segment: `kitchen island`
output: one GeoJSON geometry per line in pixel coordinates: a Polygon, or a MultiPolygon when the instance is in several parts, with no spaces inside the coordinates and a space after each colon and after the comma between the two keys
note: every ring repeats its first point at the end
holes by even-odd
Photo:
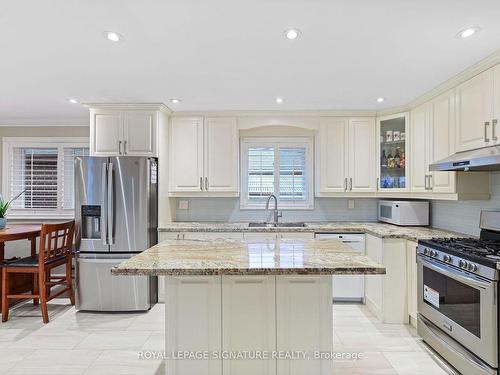
{"type": "Polygon", "coordinates": [[[365,256],[358,254],[339,240],[273,239],[235,240],[218,239],[214,240],[175,240],[165,241],[135,256],[112,269],[114,275],[166,275],[166,355],[169,374],[183,375],[194,374],[330,374],[332,369],[333,341],[331,276],[341,274],[385,274],[385,269],[365,256]]]}

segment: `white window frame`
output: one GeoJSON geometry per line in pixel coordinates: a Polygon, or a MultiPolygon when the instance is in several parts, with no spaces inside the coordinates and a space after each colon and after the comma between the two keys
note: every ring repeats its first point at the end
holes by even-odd
{"type": "MultiPolygon", "coordinates": [[[[275,194],[278,200],[278,209],[283,210],[310,210],[314,209],[314,195],[313,176],[314,172],[313,155],[313,137],[245,137],[241,139],[241,166],[240,164],[241,178],[240,209],[245,210],[260,210],[265,209],[265,202],[250,202],[248,199],[248,148],[253,147],[275,147],[275,160],[279,160],[279,147],[305,147],[306,153],[305,168],[306,172],[308,195],[307,199],[303,204],[283,202],[279,200],[279,194],[275,194]]],[[[275,175],[275,190],[279,185],[279,173],[275,175]]]]}
{"type": "MultiPolygon", "coordinates": [[[[58,161],[64,156],[64,148],[90,148],[89,137],[4,137],[2,141],[3,152],[2,159],[2,195],[6,198],[10,198],[10,176],[9,163],[13,148],[19,147],[26,148],[58,148],[58,161]]],[[[60,196],[58,195],[58,209],[17,209],[11,208],[8,214],[8,218],[17,219],[70,219],[74,218],[74,209],[65,209],[61,208],[60,196]]],[[[58,188],[58,192],[62,189],[60,176],[65,172],[62,170],[63,164],[58,162],[58,188]]]]}

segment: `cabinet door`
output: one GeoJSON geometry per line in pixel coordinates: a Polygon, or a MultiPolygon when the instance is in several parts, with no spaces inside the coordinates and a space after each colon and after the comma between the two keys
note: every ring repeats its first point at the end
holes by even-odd
{"type": "Polygon", "coordinates": [[[378,119],[377,132],[377,139],[376,143],[378,144],[377,152],[378,158],[377,162],[378,168],[378,182],[380,190],[395,192],[407,191],[409,187],[408,178],[409,175],[407,165],[407,152],[409,144],[409,129],[408,125],[409,113],[401,113],[383,117],[378,119]]]}
{"type": "Polygon", "coordinates": [[[500,84],[500,63],[493,68],[494,80],[494,101],[493,105],[494,109],[494,116],[492,124],[492,141],[496,144],[500,144],[500,84]]]}
{"type": "Polygon", "coordinates": [[[410,165],[411,175],[411,191],[418,192],[425,192],[429,190],[428,185],[428,166],[429,134],[429,106],[425,104],[411,111],[410,139],[411,151],[410,165]]]}
{"type": "Polygon", "coordinates": [[[370,118],[349,119],[349,128],[348,132],[349,142],[349,173],[348,190],[354,192],[369,192],[376,191],[376,169],[375,135],[376,132],[374,119],[370,118]]]}
{"type": "MultiPolygon", "coordinates": [[[[332,304],[331,276],[301,275],[276,276],[276,321],[277,350],[285,352],[303,351],[311,354],[319,351],[327,353],[333,349],[332,304]]],[[[333,370],[332,368],[333,360],[316,360],[312,359],[282,360],[277,360],[277,375],[299,374],[331,375],[333,370]]]]}
{"type": "MultiPolygon", "coordinates": [[[[379,319],[383,319],[383,279],[386,275],[365,275],[365,301],[367,306],[379,319]]],[[[383,248],[382,239],[366,234],[366,256],[379,264],[383,264],[383,248]]]]}
{"type": "Polygon", "coordinates": [[[199,117],[191,118],[173,118],[171,123],[170,142],[170,183],[170,192],[199,192],[203,190],[203,119],[199,117]]]}
{"type": "Polygon", "coordinates": [[[347,157],[348,135],[348,120],[344,118],[326,117],[320,118],[320,126],[317,141],[317,145],[319,145],[318,164],[319,168],[318,172],[319,178],[319,193],[338,192],[345,192],[347,189],[347,157]]]}
{"type": "Polygon", "coordinates": [[[134,111],[135,112],[130,112],[125,115],[124,130],[123,138],[124,144],[124,154],[132,156],[147,156],[152,157],[156,156],[156,143],[157,121],[156,112],[152,112],[134,111]]]}
{"type": "Polygon", "coordinates": [[[205,121],[205,147],[204,151],[205,161],[204,188],[207,191],[220,192],[229,192],[238,193],[239,179],[238,169],[239,163],[239,138],[236,118],[207,118],[205,121]]]}
{"type": "MultiPolygon", "coordinates": [[[[230,352],[257,351],[265,351],[270,353],[276,350],[276,331],[275,276],[222,276],[222,314],[223,318],[222,329],[222,350],[230,352]]],[[[255,375],[253,374],[271,375],[276,373],[276,360],[271,358],[264,360],[255,359],[241,360],[223,360],[223,373],[228,374],[255,375]]]]}
{"type": "Polygon", "coordinates": [[[123,120],[121,112],[95,112],[91,114],[91,156],[116,156],[120,155],[123,148],[122,140],[123,120]]]}
{"type": "MultiPolygon", "coordinates": [[[[220,351],[222,339],[221,335],[222,329],[221,324],[221,276],[166,276],[165,282],[166,353],[170,353],[179,351],[200,352],[207,350],[211,353],[220,351]]],[[[212,358],[207,360],[203,359],[183,359],[166,361],[167,373],[175,375],[189,374],[210,375],[221,375],[223,362],[219,359],[212,358]]]]}
{"type": "MultiPolygon", "coordinates": [[[[455,152],[455,90],[451,90],[431,101],[431,122],[429,163],[434,163],[451,155],[455,152]]],[[[430,186],[433,192],[440,193],[454,193],[456,190],[456,172],[431,172],[430,186]]]]}
{"type": "Polygon", "coordinates": [[[463,83],[456,88],[457,122],[456,147],[457,152],[488,146],[491,139],[491,128],[493,97],[493,70],[490,69],[463,83]]]}

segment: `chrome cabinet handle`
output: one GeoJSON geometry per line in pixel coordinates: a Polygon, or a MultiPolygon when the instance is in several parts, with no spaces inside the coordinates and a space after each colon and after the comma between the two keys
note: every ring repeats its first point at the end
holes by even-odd
{"type": "Polygon", "coordinates": [[[127,141],[124,141],[124,155],[127,155],[127,141]]]}
{"type": "Polygon", "coordinates": [[[122,152],[121,149],[122,141],[121,140],[117,143],[119,143],[119,153],[121,156],[122,152]]]}
{"type": "Polygon", "coordinates": [[[429,184],[429,190],[433,190],[433,184],[434,186],[433,177],[431,173],[429,176],[428,174],[429,184]]]}
{"type": "Polygon", "coordinates": [[[424,188],[424,190],[428,190],[428,175],[425,175],[424,188]]]}
{"type": "Polygon", "coordinates": [[[496,135],[496,127],[498,123],[498,119],[493,119],[492,122],[492,140],[497,142],[498,138],[496,135]]]}
{"type": "Polygon", "coordinates": [[[208,177],[205,177],[205,190],[207,191],[209,190],[208,177]]]}
{"type": "Polygon", "coordinates": [[[203,179],[204,178],[200,177],[200,190],[203,190],[203,179]]]}
{"type": "Polygon", "coordinates": [[[490,123],[488,121],[484,123],[484,142],[488,142],[491,140],[488,137],[487,131],[488,133],[488,127],[490,123]]]}
{"type": "Polygon", "coordinates": [[[347,177],[345,177],[344,182],[344,191],[347,191],[348,187],[347,177]]]}
{"type": "Polygon", "coordinates": [[[380,178],[377,177],[376,185],[376,189],[378,192],[379,188],[380,178]]]}
{"type": "Polygon", "coordinates": [[[353,185],[352,180],[352,176],[350,179],[349,186],[349,190],[352,191],[352,187],[353,185]]]}

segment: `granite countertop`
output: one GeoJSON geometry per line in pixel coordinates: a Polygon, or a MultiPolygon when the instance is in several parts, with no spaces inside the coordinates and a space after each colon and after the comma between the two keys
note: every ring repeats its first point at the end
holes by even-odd
{"type": "Polygon", "coordinates": [[[218,239],[214,240],[167,240],[139,254],[112,268],[111,273],[117,275],[269,275],[295,275],[316,274],[320,275],[341,274],[385,274],[385,268],[373,261],[369,258],[356,252],[347,245],[336,239],[269,239],[249,240],[218,239]]]}
{"type": "Polygon", "coordinates": [[[401,238],[413,241],[417,241],[420,239],[428,239],[434,237],[471,237],[470,235],[428,227],[403,227],[377,222],[343,222],[317,223],[306,223],[307,227],[249,227],[247,223],[212,223],[190,222],[175,222],[163,227],[159,228],[159,231],[168,232],[326,232],[345,233],[354,232],[370,234],[380,238],[401,238]]]}

